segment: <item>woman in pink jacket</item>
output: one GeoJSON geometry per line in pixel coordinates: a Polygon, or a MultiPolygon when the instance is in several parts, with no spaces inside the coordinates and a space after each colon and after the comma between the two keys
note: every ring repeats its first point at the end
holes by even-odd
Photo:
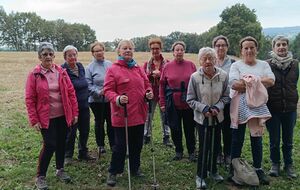
{"type": "Polygon", "coordinates": [[[144,126],[147,114],[147,100],[153,99],[153,93],[148,79],[142,68],[138,66],[133,58],[134,45],[132,41],[126,40],[122,40],[117,47],[118,59],[107,71],[104,86],[104,94],[109,100],[111,107],[111,111],[112,125],[114,129],[115,139],[115,145],[113,146],[112,155],[107,182],[107,185],[112,186],[116,185],[116,175],[123,173],[126,153],[125,125],[124,104],[127,108],[128,118],[128,135],[129,155],[130,171],[133,176],[141,177],[143,175],[140,170],[140,156],[143,144],[143,138],[144,126]]]}
{"type": "Polygon", "coordinates": [[[37,189],[48,189],[46,181],[46,174],[52,156],[55,151],[56,158],[56,176],[62,181],[66,183],[70,182],[71,178],[64,172],[64,160],[66,136],[68,127],[76,123],[78,119],[78,106],[75,91],[68,75],[65,70],[53,63],[54,57],[54,49],[51,43],[45,42],[41,42],[38,51],[38,58],[40,59],[41,63],[34,68],[29,74],[27,79],[26,86],[25,99],[30,125],[41,132],[43,140],[43,146],[40,153],[37,171],[36,183],[37,189]]]}

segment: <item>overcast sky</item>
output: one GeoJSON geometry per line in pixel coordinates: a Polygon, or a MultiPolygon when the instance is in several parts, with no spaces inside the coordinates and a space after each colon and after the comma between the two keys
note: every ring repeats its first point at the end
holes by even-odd
{"type": "Polygon", "coordinates": [[[300,0],[243,0],[239,1],[229,0],[0,0],[0,4],[7,13],[16,12],[35,12],[44,19],[49,20],[63,19],[67,23],[80,23],[89,25],[92,29],[96,31],[96,36],[99,41],[112,41],[117,38],[126,39],[134,37],[140,37],[152,34],[161,35],[167,35],[174,31],[197,33],[199,34],[216,25],[220,20],[219,16],[224,9],[238,3],[244,3],[248,8],[256,10],[256,14],[263,28],[269,27],[300,26],[300,0]]]}

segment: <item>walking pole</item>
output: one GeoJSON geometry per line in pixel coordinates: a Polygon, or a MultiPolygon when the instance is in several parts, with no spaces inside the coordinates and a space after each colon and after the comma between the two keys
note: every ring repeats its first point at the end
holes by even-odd
{"type": "MultiPolygon", "coordinates": [[[[158,189],[159,185],[157,182],[156,178],[156,174],[155,159],[154,144],[153,139],[153,135],[152,133],[150,137],[151,145],[152,158],[153,170],[153,184],[150,186],[152,186],[154,190],[158,189]]],[[[148,107],[148,125],[150,125],[150,117],[152,113],[152,103],[150,99],[148,102],[149,109],[148,107]]]]}
{"type": "Polygon", "coordinates": [[[203,126],[205,127],[204,132],[203,146],[202,159],[201,175],[200,187],[202,187],[204,172],[205,157],[206,153],[206,144],[207,136],[207,132],[208,128],[207,130],[209,124],[208,122],[208,118],[205,117],[204,121],[203,122],[203,126]]]}
{"type": "Polygon", "coordinates": [[[125,124],[125,130],[126,146],[126,151],[127,163],[128,169],[127,167],[128,173],[128,186],[129,190],[131,190],[131,178],[130,169],[129,154],[129,148],[128,133],[128,119],[127,108],[127,104],[125,104],[124,107],[125,124]]]}
{"type": "Polygon", "coordinates": [[[212,119],[212,133],[211,142],[210,157],[210,173],[212,174],[213,163],[214,149],[214,141],[215,129],[216,125],[215,124],[216,120],[216,116],[213,116],[212,119]]]}
{"type": "MultiPolygon", "coordinates": [[[[105,96],[103,95],[101,95],[101,116],[100,125],[101,123],[100,127],[101,126],[103,122],[103,129],[104,127],[104,123],[105,125],[104,120],[104,116],[105,102],[105,96]]],[[[100,160],[102,152],[101,154],[101,152],[100,147],[97,148],[99,148],[98,152],[99,150],[98,155],[98,160],[100,160]]],[[[105,133],[104,131],[103,138],[105,137],[105,133]]],[[[99,130],[101,130],[100,128],[99,130]]]]}

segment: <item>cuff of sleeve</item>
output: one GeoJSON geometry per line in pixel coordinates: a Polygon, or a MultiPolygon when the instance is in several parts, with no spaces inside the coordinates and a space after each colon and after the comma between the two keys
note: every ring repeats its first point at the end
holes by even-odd
{"type": "Polygon", "coordinates": [[[116,104],[117,106],[122,107],[120,100],[120,96],[117,96],[116,100],[116,104]]]}

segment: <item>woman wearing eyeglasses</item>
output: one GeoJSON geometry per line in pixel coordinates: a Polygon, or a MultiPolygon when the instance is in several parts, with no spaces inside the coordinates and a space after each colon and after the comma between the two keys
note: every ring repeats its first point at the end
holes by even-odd
{"type": "Polygon", "coordinates": [[[75,91],[67,72],[53,62],[54,58],[54,49],[51,43],[46,42],[42,42],[38,48],[38,57],[41,62],[29,73],[26,84],[25,101],[30,125],[37,130],[41,132],[43,140],[43,146],[40,153],[39,158],[36,181],[35,182],[38,189],[48,189],[46,181],[46,173],[53,153],[55,152],[56,162],[56,176],[62,181],[66,183],[70,182],[71,178],[65,173],[64,168],[65,142],[66,142],[67,128],[77,123],[78,117],[78,106],[75,91]]]}
{"type": "Polygon", "coordinates": [[[95,120],[95,133],[96,141],[99,151],[99,156],[104,153],[106,153],[105,146],[105,135],[104,124],[106,121],[106,131],[108,136],[110,148],[114,145],[114,134],[111,122],[111,112],[110,105],[109,101],[105,97],[103,91],[104,80],[106,73],[107,69],[112,66],[112,62],[104,58],[105,47],[103,43],[97,41],[91,45],[90,50],[93,56],[92,62],[87,66],[86,71],[86,79],[88,83],[89,97],[88,101],[92,110],[95,120]]]}

